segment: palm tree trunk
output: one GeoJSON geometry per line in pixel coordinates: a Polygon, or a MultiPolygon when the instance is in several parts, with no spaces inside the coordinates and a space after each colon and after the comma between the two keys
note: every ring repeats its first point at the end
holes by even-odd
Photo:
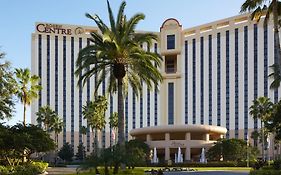
{"type": "Polygon", "coordinates": [[[122,145],[126,144],[125,143],[124,126],[124,102],[122,90],[122,78],[119,78],[118,81],[118,143],[122,145]]]}
{"type": "Polygon", "coordinates": [[[57,150],[58,148],[58,133],[55,133],[56,137],[56,138],[57,150]]]}
{"type": "Polygon", "coordinates": [[[24,109],[23,120],[23,124],[25,128],[26,125],[26,103],[24,101],[24,109]]]}
{"type": "Polygon", "coordinates": [[[94,141],[95,149],[94,147],[95,151],[95,155],[98,156],[98,134],[97,136],[98,132],[97,134],[97,129],[95,129],[94,136],[94,141]]]}
{"type": "Polygon", "coordinates": [[[263,123],[261,119],[261,124],[262,138],[262,160],[265,161],[264,148],[264,132],[263,123]]]}

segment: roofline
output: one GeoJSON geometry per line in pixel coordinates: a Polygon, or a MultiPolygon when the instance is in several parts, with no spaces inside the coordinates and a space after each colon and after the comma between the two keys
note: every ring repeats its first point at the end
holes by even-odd
{"type": "Polygon", "coordinates": [[[185,132],[194,132],[211,133],[226,134],[227,130],[225,127],[208,125],[165,125],[163,126],[156,126],[139,128],[131,130],[130,133],[131,136],[135,136],[139,135],[157,133],[166,133],[185,132]]]}

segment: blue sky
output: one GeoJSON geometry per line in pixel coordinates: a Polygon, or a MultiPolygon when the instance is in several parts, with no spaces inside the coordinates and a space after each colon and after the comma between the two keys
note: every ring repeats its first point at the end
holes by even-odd
{"type": "MultiPolygon", "coordinates": [[[[6,59],[10,61],[13,67],[30,67],[31,53],[31,34],[34,30],[36,22],[61,23],[64,24],[95,25],[92,21],[85,17],[85,13],[98,14],[106,22],[108,22],[106,0],[29,0],[25,1],[21,0],[1,0],[0,21],[0,51],[7,53],[6,59]]],[[[141,12],[146,15],[146,19],[137,26],[137,29],[153,31],[159,31],[159,29],[164,20],[172,17],[178,19],[184,28],[187,28],[233,16],[238,15],[240,10],[241,4],[246,0],[206,0],[202,1],[186,0],[127,0],[127,5],[125,13],[129,17],[136,13],[141,12]]],[[[17,102],[14,118],[7,123],[13,124],[22,120],[23,106],[17,102]]],[[[115,14],[119,7],[121,0],[110,0],[112,8],[115,14]]],[[[27,122],[30,122],[30,113],[28,109],[27,122]]]]}

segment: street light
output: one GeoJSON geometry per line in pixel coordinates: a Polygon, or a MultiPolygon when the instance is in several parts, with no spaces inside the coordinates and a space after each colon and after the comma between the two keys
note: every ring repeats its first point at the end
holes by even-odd
{"type": "Polygon", "coordinates": [[[249,167],[249,137],[247,133],[247,167],[249,167]]]}

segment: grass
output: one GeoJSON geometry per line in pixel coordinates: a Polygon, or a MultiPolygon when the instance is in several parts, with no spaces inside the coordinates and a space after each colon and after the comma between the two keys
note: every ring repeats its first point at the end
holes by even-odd
{"type": "MultiPolygon", "coordinates": [[[[189,167],[187,168],[193,169],[197,171],[217,171],[215,170],[222,171],[249,171],[253,168],[241,167],[189,167]]],[[[119,172],[117,175],[124,175],[128,174],[139,175],[144,175],[144,171],[153,169],[156,170],[166,168],[164,167],[137,167],[133,170],[128,170],[128,169],[123,172],[120,169],[119,172]]],[[[94,174],[94,170],[90,172],[87,172],[79,173],[79,175],[92,175],[94,174]]],[[[104,172],[102,168],[99,168],[101,175],[105,173],[104,172]]],[[[109,169],[110,173],[110,175],[112,175],[112,169],[109,169]]],[[[69,174],[72,175],[77,175],[76,173],[74,174],[69,174]]]]}
{"type": "Polygon", "coordinates": [[[250,168],[246,167],[194,167],[191,169],[195,169],[199,171],[206,171],[215,170],[219,170],[234,171],[249,171],[253,169],[249,167],[250,168]]]}
{"type": "MultiPolygon", "coordinates": [[[[144,175],[144,171],[145,171],[143,167],[138,167],[136,168],[134,170],[128,169],[124,170],[126,171],[121,171],[119,168],[119,173],[116,175],[125,175],[129,174],[136,175],[144,175]]],[[[95,174],[95,170],[93,170],[89,172],[84,172],[78,174],[80,175],[91,175],[95,174]]],[[[104,173],[104,169],[102,168],[98,168],[101,175],[105,174],[104,173]]],[[[113,169],[110,169],[109,167],[109,174],[112,175],[113,169]]],[[[77,175],[76,173],[74,174],[69,174],[72,175],[77,175]]]]}

